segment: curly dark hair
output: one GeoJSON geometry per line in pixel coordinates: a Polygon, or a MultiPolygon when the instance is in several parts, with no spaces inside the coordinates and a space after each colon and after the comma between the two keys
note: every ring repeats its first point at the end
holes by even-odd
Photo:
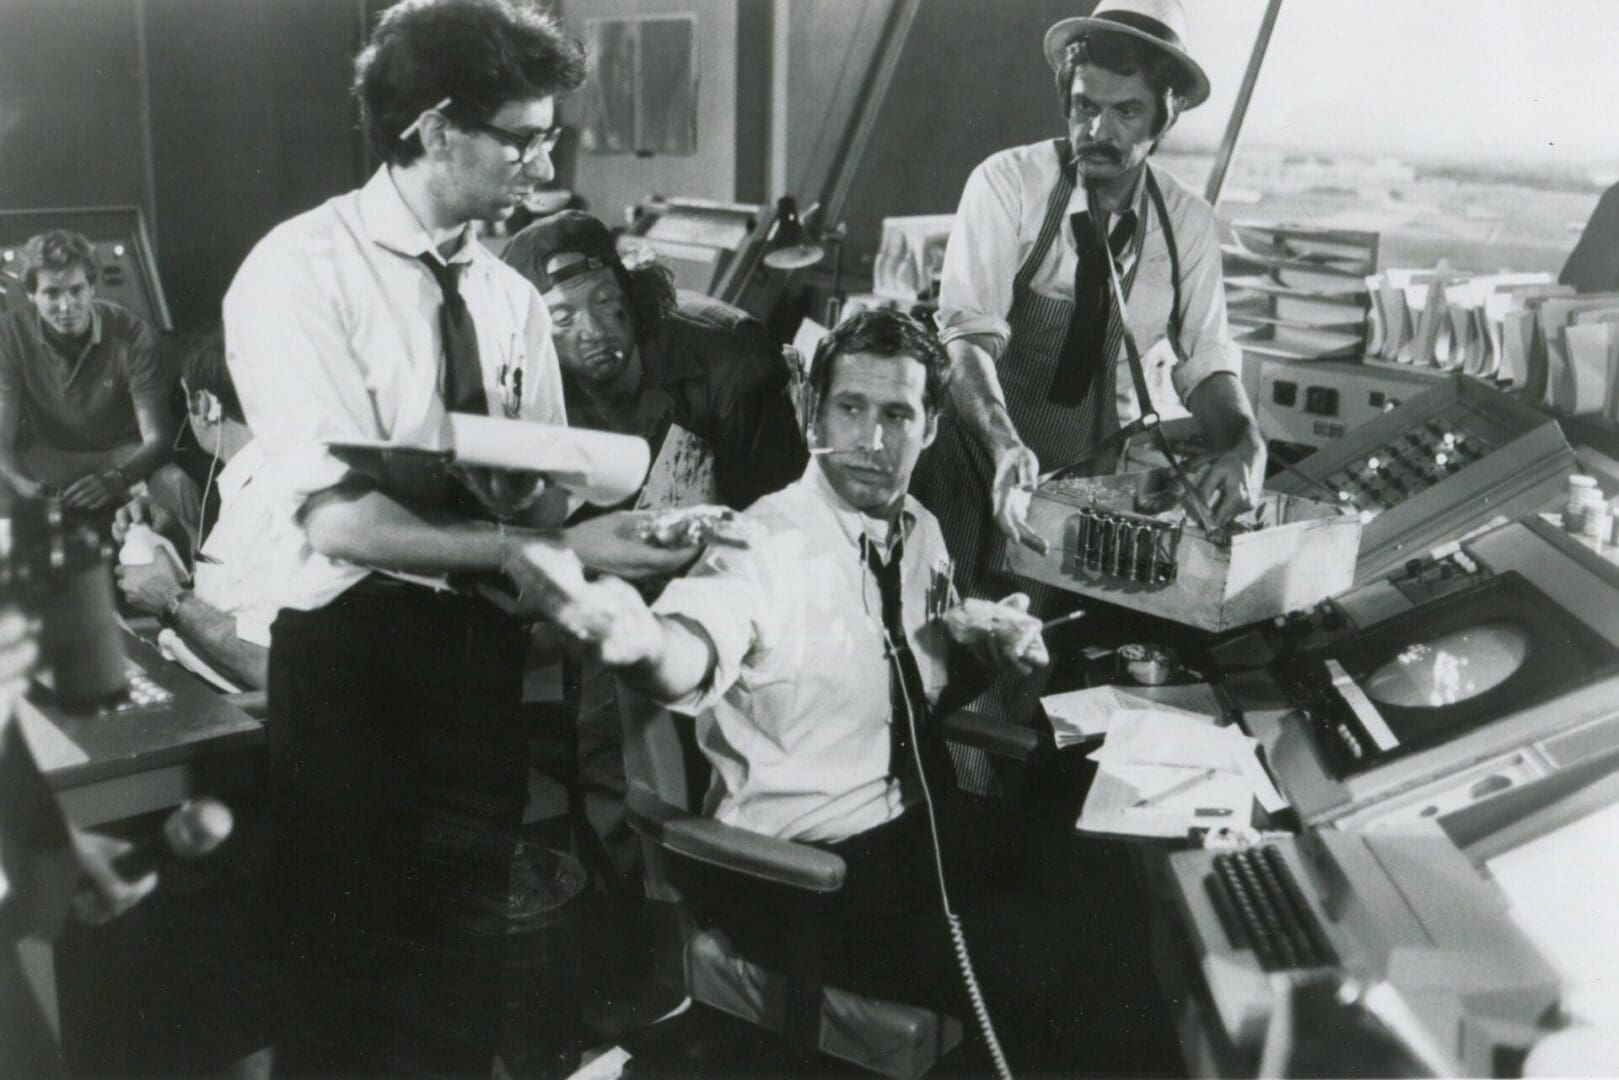
{"type": "Polygon", "coordinates": [[[519,0],[405,0],[386,10],[356,61],[353,90],[361,106],[363,128],[372,151],[389,164],[406,165],[424,152],[419,137],[399,138],[423,111],[451,97],[452,119],[484,121],[512,101],[535,99],[570,92],[585,81],[585,60],[582,45],[565,35],[554,18],[519,0]]]}
{"type": "Polygon", "coordinates": [[[21,250],[22,277],[25,291],[31,294],[36,291],[40,271],[63,272],[77,265],[84,269],[87,281],[93,286],[98,280],[99,271],[93,246],[84,235],[69,230],[55,229],[30,237],[21,250]]]}
{"type": "Polygon", "coordinates": [[[615,273],[634,321],[637,340],[646,341],[654,338],[668,314],[677,307],[675,279],[672,271],[660,262],[654,260],[632,270],[615,267],[615,273]]]}
{"type": "Polygon", "coordinates": [[[1131,35],[1104,31],[1088,31],[1078,35],[1067,45],[1062,64],[1055,79],[1065,117],[1072,111],[1072,81],[1079,67],[1092,65],[1120,75],[1140,74],[1154,95],[1157,108],[1156,133],[1161,135],[1184,107],[1186,92],[1183,69],[1162,51],[1131,35]]]}
{"type": "Polygon", "coordinates": [[[834,363],[839,356],[856,353],[866,353],[883,357],[909,357],[921,363],[926,370],[923,404],[930,414],[937,414],[944,405],[953,373],[951,358],[934,330],[918,319],[896,310],[879,308],[862,311],[841,323],[824,337],[817,347],[807,380],[817,402],[824,402],[830,390],[834,363]]]}

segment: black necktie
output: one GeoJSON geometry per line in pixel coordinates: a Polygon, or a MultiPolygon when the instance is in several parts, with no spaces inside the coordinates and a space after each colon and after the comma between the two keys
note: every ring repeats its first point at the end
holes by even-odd
{"type": "Polygon", "coordinates": [[[910,648],[904,627],[902,605],[902,571],[903,539],[897,542],[886,564],[881,558],[879,546],[862,535],[861,542],[867,564],[877,582],[881,598],[882,618],[889,644],[889,651],[901,678],[890,678],[891,702],[891,752],[889,775],[904,782],[914,775],[915,769],[911,751],[910,728],[913,721],[919,733],[925,730],[928,708],[924,685],[916,659],[910,648]]]}
{"type": "Polygon", "coordinates": [[[424,253],[416,257],[429,269],[440,288],[442,297],[439,319],[444,352],[443,398],[447,410],[482,415],[488,414],[476,328],[457,286],[455,267],[442,262],[431,253],[424,253]]]}
{"type": "MultiPolygon", "coordinates": [[[[1087,211],[1081,211],[1071,216],[1078,258],[1074,286],[1074,306],[1057,361],[1049,398],[1054,403],[1070,406],[1080,405],[1092,387],[1111,369],[1110,358],[1104,355],[1112,308],[1110,273],[1094,226],[1087,211]]],[[[1114,261],[1120,260],[1129,247],[1135,233],[1136,215],[1134,210],[1125,210],[1109,233],[1108,243],[1114,261]]]]}

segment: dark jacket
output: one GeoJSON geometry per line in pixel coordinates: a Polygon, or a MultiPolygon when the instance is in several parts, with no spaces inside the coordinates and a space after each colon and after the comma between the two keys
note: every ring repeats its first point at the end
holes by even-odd
{"type": "MultiPolygon", "coordinates": [[[[655,334],[638,342],[644,371],[633,432],[648,439],[655,459],[672,422],[705,440],[713,451],[716,486],[721,503],[741,510],[762,495],[779,489],[802,475],[808,457],[787,392],[788,368],[762,324],[737,308],[697,294],[681,292],[677,308],[668,314],[655,334]]],[[[599,426],[582,406],[583,394],[564,376],[570,423],[586,427],[599,426]]]]}
{"type": "Polygon", "coordinates": [[[1574,286],[1578,293],[1597,293],[1619,290],[1619,183],[1605,191],[1563,268],[1559,279],[1561,283],[1574,286]]]}

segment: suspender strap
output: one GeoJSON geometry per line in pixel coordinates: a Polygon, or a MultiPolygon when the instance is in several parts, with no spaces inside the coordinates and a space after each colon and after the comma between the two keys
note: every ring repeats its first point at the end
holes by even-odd
{"type": "Polygon", "coordinates": [[[1069,159],[1067,139],[1053,139],[1053,148],[1059,163],[1059,179],[1048,201],[1045,218],[1032,246],[1014,278],[1014,297],[1028,288],[1030,282],[1044,260],[1049,249],[1066,219],[1066,210],[1074,185],[1072,171],[1068,165],[1069,159]]]}
{"type": "Polygon", "coordinates": [[[1150,165],[1146,171],[1146,183],[1147,193],[1160,223],[1169,258],[1172,287],[1172,305],[1169,313],[1167,339],[1178,362],[1184,361],[1186,357],[1181,341],[1183,330],[1181,280],[1178,246],[1163,197],[1150,165]]]}
{"type": "MultiPolygon", "coordinates": [[[[1168,461],[1176,477],[1186,506],[1207,534],[1218,544],[1226,544],[1228,537],[1173,453],[1150,399],[1139,349],[1128,323],[1123,321],[1123,340],[1142,416],[1136,423],[1141,427],[1151,427],[1160,449],[1168,461]]],[[[1124,292],[1115,267],[1108,262],[1109,278],[1116,303],[1120,305],[1121,321],[1124,313],[1124,292]]],[[[1172,348],[1180,355],[1179,349],[1174,343],[1177,335],[1171,333],[1172,348]]],[[[1167,233],[1170,227],[1166,217],[1162,222],[1167,233]]],[[[1093,206],[1093,224],[1097,221],[1093,206]]],[[[1178,283],[1178,271],[1174,275],[1178,283]]]]}

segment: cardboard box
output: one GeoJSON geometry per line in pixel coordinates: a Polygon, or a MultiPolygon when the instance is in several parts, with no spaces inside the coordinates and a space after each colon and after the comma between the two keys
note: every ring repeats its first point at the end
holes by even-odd
{"type": "Polygon", "coordinates": [[[1009,549],[1008,564],[1017,573],[1076,593],[1210,631],[1221,631],[1305,609],[1352,586],[1362,522],[1332,505],[1299,496],[1265,491],[1260,507],[1238,519],[1252,527],[1233,529],[1226,545],[1217,544],[1175,504],[1172,473],[1165,469],[1053,481],[1032,494],[1028,523],[1051,543],[1046,557],[1019,545],[1009,549]]]}

